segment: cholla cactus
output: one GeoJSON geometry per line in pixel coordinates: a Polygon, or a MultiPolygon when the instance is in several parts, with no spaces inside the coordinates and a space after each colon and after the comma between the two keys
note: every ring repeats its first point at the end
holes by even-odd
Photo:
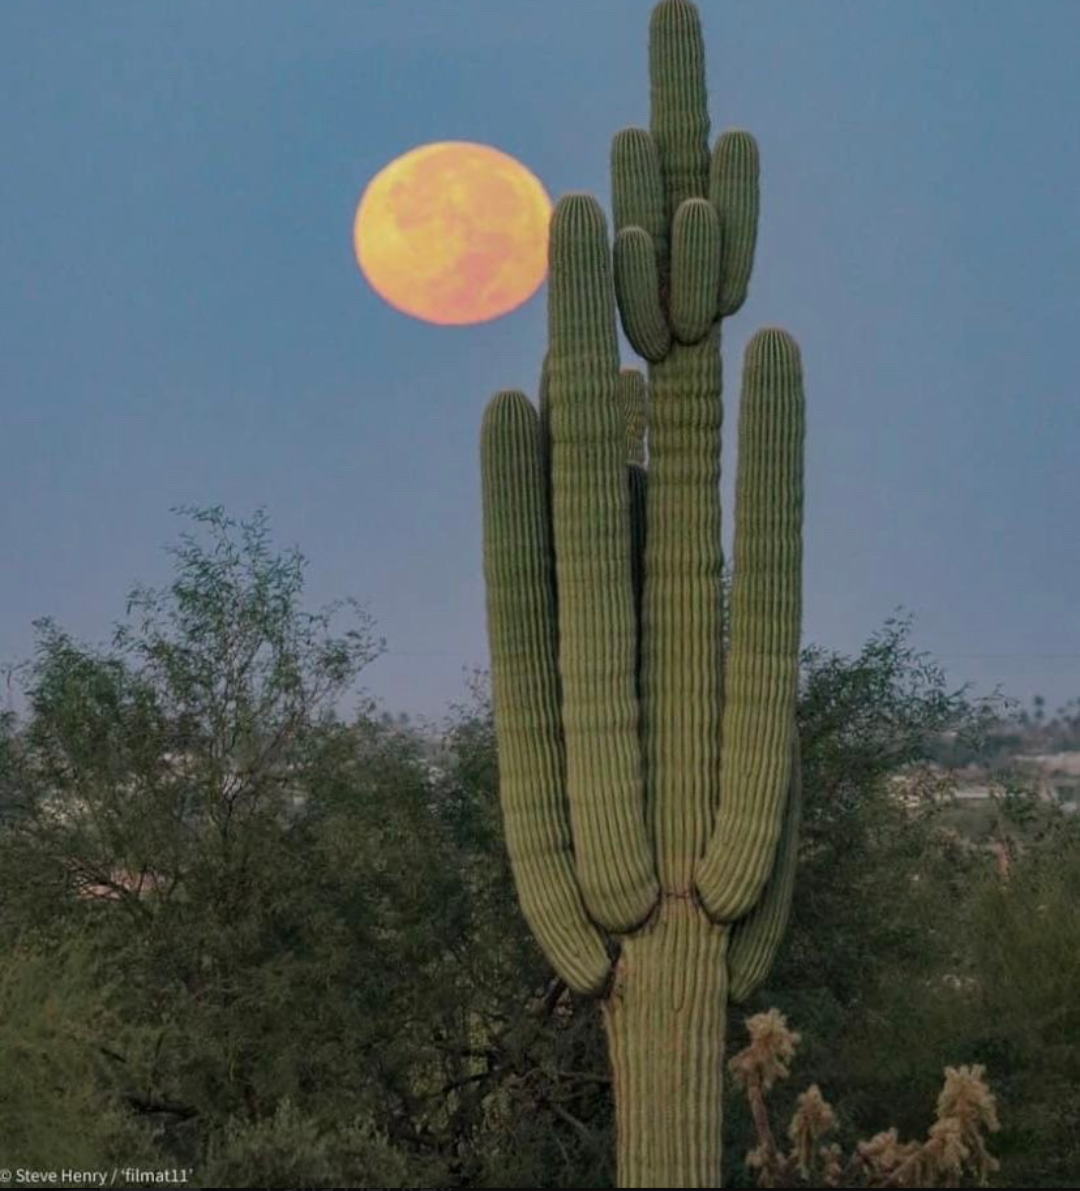
{"type": "Polygon", "coordinates": [[[837,1128],[836,1115],[815,1084],[800,1095],[787,1132],[792,1146],[784,1153],[776,1142],[765,1099],[776,1081],[787,1078],[800,1036],[789,1028],[783,1015],[774,1009],[746,1020],[751,1043],[731,1059],[729,1067],[737,1083],[746,1091],[759,1143],[745,1159],[760,1187],[936,1187],[983,1186],[1000,1165],[988,1150],[985,1134],[1000,1130],[995,1098],[986,1083],[983,1066],[946,1067],[944,1084],[937,1103],[936,1119],[924,1141],[901,1142],[895,1127],[857,1144],[847,1158],[838,1143],[823,1140],[837,1128]]]}
{"type": "Polygon", "coordinates": [[[697,11],[688,0],[660,0],[650,28],[651,128],[618,133],[612,151],[615,229],[613,254],[603,213],[589,196],[569,195],[555,207],[550,237],[549,342],[538,412],[518,390],[498,393],[486,410],[482,434],[485,570],[504,824],[522,910],[554,967],[573,990],[603,997],[617,1106],[619,1183],[623,1186],[719,1187],[722,1068],[727,1001],[744,999],[767,972],[787,919],[793,881],[799,804],[795,706],[801,607],[801,543],[804,404],[798,348],[782,330],[759,331],[748,346],[743,375],[729,656],[724,660],[720,491],[721,402],[720,321],[745,299],[754,250],[758,204],[757,147],[746,133],[725,133],[709,154],[702,40],[697,11]],[[649,378],[619,369],[616,302],[630,343],[649,363],[649,378]]]}

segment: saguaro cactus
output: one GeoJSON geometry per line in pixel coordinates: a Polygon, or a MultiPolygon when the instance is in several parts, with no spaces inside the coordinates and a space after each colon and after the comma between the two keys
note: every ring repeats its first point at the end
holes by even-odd
{"type": "Polygon", "coordinates": [[[500,391],[487,407],[482,430],[485,573],[505,832],[523,912],[554,968],[574,991],[602,998],[617,1109],[619,1185],[627,1187],[719,1187],[723,1052],[727,1002],[743,1000],[767,973],[786,922],[794,877],[799,801],[795,706],[801,606],[801,543],[804,404],[798,348],[782,330],[761,330],[747,347],[742,390],[729,657],[723,657],[720,461],[721,405],[720,322],[745,300],[755,244],[758,203],[758,150],[747,133],[725,133],[709,154],[702,36],[697,11],[688,0],[660,0],[650,24],[651,128],[621,131],[612,151],[615,236],[612,253],[603,212],[589,196],[568,195],[556,206],[550,232],[549,342],[538,412],[520,391],[500,391]],[[627,338],[649,364],[649,378],[620,369],[615,321],[616,299],[627,338]]]}

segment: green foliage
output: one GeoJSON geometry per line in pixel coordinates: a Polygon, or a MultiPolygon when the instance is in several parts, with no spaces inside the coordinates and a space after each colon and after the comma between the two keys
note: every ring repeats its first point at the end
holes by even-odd
{"type": "MultiPolygon", "coordinates": [[[[0,1135],[13,1165],[192,1167],[194,1185],[568,1187],[612,1185],[612,1099],[600,1013],[554,978],[519,913],[503,839],[492,709],[482,682],[436,743],[366,712],[348,723],[330,713],[341,692],[287,715],[268,697],[241,717],[250,738],[283,741],[243,776],[249,792],[230,818],[223,812],[232,768],[218,751],[233,736],[224,717],[172,716],[164,670],[143,670],[137,651],[89,649],[51,628],[26,672],[28,716],[2,725],[0,903],[0,1135]],[[138,744],[143,731],[175,750],[181,726],[188,736],[182,765],[138,744]]],[[[904,623],[889,626],[856,658],[804,651],[800,723],[807,779],[799,900],[777,967],[749,1011],[774,1003],[804,1027],[798,1077],[826,1089],[845,1146],[887,1123],[919,1136],[946,1065],[985,1063],[1003,1123],[994,1148],[1012,1185],[1074,1186],[1080,1166],[1075,1139],[1077,1069],[1076,875],[1080,868],[1077,816],[1055,815],[1025,836],[1005,885],[993,857],[941,832],[946,792],[929,788],[924,808],[903,809],[889,794],[891,766],[920,762],[943,726],[977,729],[981,719],[910,646],[904,623]]],[[[203,600],[205,617],[223,628],[247,605],[235,595],[252,589],[238,526],[224,527],[241,556],[231,581],[203,600]]],[[[726,1102],[728,1184],[746,1182],[745,1155],[757,1144],[741,1095],[726,1102]]],[[[221,638],[175,628],[166,591],[156,623],[194,675],[221,638]]],[[[298,669],[307,690],[318,686],[318,650],[298,669]]],[[[297,640],[304,620],[280,623],[274,641],[297,640]]],[[[778,1086],[777,1111],[792,1112],[794,1099],[778,1086]]]]}
{"type": "Polygon", "coordinates": [[[949,1048],[977,1055],[993,1072],[1003,1111],[1003,1128],[998,1149],[1012,1185],[1072,1186],[1080,1169],[1080,1146],[1074,1124],[1080,1117],[1080,962],[1080,826],[1075,815],[1055,815],[1040,839],[1017,854],[1004,880],[995,867],[983,866],[970,875],[968,887],[950,924],[955,966],[916,1006],[911,1025],[916,1032],[914,1059],[928,1062],[927,1050],[949,1048]]]}
{"type": "Polygon", "coordinates": [[[129,1164],[153,1154],[152,1137],[131,1114],[116,1067],[115,1057],[102,1043],[124,1031],[117,1014],[117,989],[105,982],[105,971],[87,947],[73,940],[55,949],[21,941],[0,951],[0,1109],[0,1136],[7,1165],[47,1170],[64,1168],[91,1169],[119,1162],[129,1164]]]}
{"type": "MultiPolygon", "coordinates": [[[[921,895],[914,875],[929,866],[937,817],[949,791],[928,779],[920,783],[916,778],[940,732],[950,728],[972,738],[980,733],[986,712],[982,705],[969,706],[962,692],[950,692],[940,669],[910,645],[910,621],[894,618],[868,641],[856,659],[814,647],[804,650],[798,717],[806,788],[800,854],[800,892],[793,905],[789,940],[778,969],[762,996],[814,996],[823,989],[842,1007],[858,995],[859,984],[889,954],[916,965],[927,952],[927,926],[910,915],[910,904],[921,895]],[[891,778],[903,772],[922,797],[914,806],[898,799],[891,778]],[[830,923],[828,947],[819,938],[822,922],[830,923]]],[[[797,1015],[811,1041],[821,1033],[815,1015],[800,1008],[797,1015]]]]}
{"type": "Polygon", "coordinates": [[[114,1059],[133,1111],[154,1122],[162,1149],[183,1165],[198,1164],[225,1121],[259,1123],[289,1097],[300,1111],[335,1112],[351,1104],[358,1117],[374,1098],[363,1084],[341,1100],[342,1062],[362,1071],[376,1060],[409,1068],[372,1022],[370,1010],[387,994],[404,1017],[418,977],[387,951],[397,915],[421,920],[450,881],[421,884],[399,849],[405,818],[388,823],[370,793],[390,780],[421,828],[431,825],[419,801],[428,793],[418,758],[384,744],[373,728],[346,739],[332,708],[378,647],[362,614],[339,637],[331,633],[332,610],[310,614],[301,609],[302,559],[272,553],[264,517],[241,526],[212,510],[194,515],[208,542],[185,535],[175,553],[177,577],[165,592],[136,591],[110,652],[83,648],[46,621],[39,626],[38,650],[27,672],[29,721],[5,737],[5,818],[0,840],[0,936],[9,955],[27,932],[42,945],[82,937],[92,965],[109,972],[115,991],[113,1024],[96,1018],[95,1030],[114,1059]],[[378,753],[383,773],[372,773],[341,796],[350,770],[363,772],[366,753],[378,753]],[[380,986],[358,976],[374,963],[380,986]],[[325,989],[335,985],[353,994],[326,999],[325,989]]]}
{"type": "Polygon", "coordinates": [[[381,723],[365,711],[351,724],[333,714],[350,678],[377,648],[363,620],[353,636],[331,637],[328,619],[303,612],[301,560],[272,553],[264,520],[242,527],[215,511],[196,518],[206,534],[175,551],[176,579],[163,593],[139,593],[111,651],[80,646],[56,627],[43,623],[33,664],[24,670],[29,717],[2,725],[4,816],[0,826],[0,957],[4,978],[3,1064],[22,1073],[3,1100],[3,1135],[16,1164],[48,1166],[59,1154],[84,1167],[145,1157],[147,1165],[191,1167],[202,1185],[522,1185],[603,1183],[608,1113],[587,1081],[565,1086],[560,1073],[601,1071],[595,1027],[561,999],[515,910],[494,793],[495,759],[488,713],[462,714],[432,768],[430,748],[402,725],[381,723]],[[18,1047],[39,1036],[46,1012],[75,1032],[54,1031],[32,1064],[18,1047]],[[63,975],[76,940],[84,980],[63,975]]]}
{"type": "Polygon", "coordinates": [[[301,1116],[288,1099],[282,1100],[272,1116],[254,1122],[249,1119],[231,1120],[210,1148],[203,1178],[207,1187],[317,1188],[356,1187],[411,1188],[429,1184],[415,1182],[419,1170],[382,1135],[366,1123],[343,1127],[335,1122],[301,1116]]]}
{"type": "MultiPolygon", "coordinates": [[[[1066,1186],[1080,1168],[1073,1132],[1064,1123],[1076,1109],[1077,1051],[1069,1042],[1080,969],[1062,959],[1077,952],[1075,904],[1080,863],[1080,825],[1075,816],[1039,811],[1040,829],[1028,832],[1005,881],[994,853],[951,829],[950,779],[931,771],[919,782],[919,770],[937,756],[942,733],[980,746],[998,719],[993,704],[969,704],[961,692],[950,692],[939,668],[911,647],[907,621],[893,621],[854,660],[813,648],[804,655],[800,724],[805,760],[806,802],[798,888],[789,934],[773,974],[749,1007],[776,1005],[805,1025],[800,1070],[805,1080],[827,1089],[846,1144],[890,1124],[909,1136],[918,1134],[945,1065],[984,1063],[998,1099],[1003,1127],[994,1144],[1009,1185],[1066,1186]],[[898,800],[892,776],[900,771],[920,797],[916,802],[898,800]]],[[[729,1119],[736,1152],[753,1148],[753,1129],[744,1104],[734,1104],[729,1119]]],[[[733,1161],[727,1180],[742,1185],[747,1174],[733,1161]]],[[[794,1099],[781,1092],[781,1110],[794,1111],[794,1099]]]]}

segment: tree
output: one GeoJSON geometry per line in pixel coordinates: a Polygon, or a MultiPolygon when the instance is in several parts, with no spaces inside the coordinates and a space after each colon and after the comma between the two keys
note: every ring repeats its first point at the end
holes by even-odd
{"type": "MultiPolygon", "coordinates": [[[[236,739],[274,740],[286,718],[283,700],[247,698],[257,723],[204,694],[179,699],[165,674],[213,674],[219,644],[251,630],[257,578],[277,559],[263,522],[263,551],[247,552],[243,528],[216,512],[182,553],[152,617],[129,616],[122,646],[92,650],[46,624],[25,677],[27,714],[0,722],[0,1130],[14,1165],[192,1167],[194,1186],[610,1186],[613,1107],[599,1011],[555,979],[516,905],[497,795],[498,767],[490,699],[482,680],[436,742],[379,718],[367,702],[352,720],[338,716],[344,685],[298,712],[228,819],[221,811],[238,767],[221,760],[221,743],[236,739]],[[233,552],[229,583],[191,583],[233,552]],[[146,665],[139,642],[178,659],[170,670],[146,665]],[[180,598],[204,615],[180,619],[180,598]]],[[[918,1136],[946,1065],[985,1064],[1003,1119],[993,1148],[1014,1185],[1074,1186],[1080,1165],[1074,1133],[1077,1062],[1076,906],[1080,819],[1057,813],[1029,832],[1006,883],[981,849],[943,830],[945,790],[916,778],[942,727],[978,737],[985,720],[911,644],[907,622],[891,622],[855,657],[803,651],[799,721],[806,766],[806,821],[792,924],[772,977],[747,1012],[776,1006],[804,1029],[796,1080],[819,1085],[836,1113],[837,1140],[847,1146],[886,1123],[918,1136]],[[900,803],[890,777],[899,768],[922,798],[900,803]]],[[[302,690],[325,688],[327,648],[299,648],[313,624],[303,609],[298,573],[288,601],[259,597],[279,614],[259,656],[265,663],[290,640],[302,690]]],[[[728,1095],[726,1182],[747,1183],[745,1157],[757,1144],[743,1097],[728,1095]]],[[[777,1111],[794,1111],[792,1093],[776,1088],[777,1111]]]]}
{"type": "MultiPolygon", "coordinates": [[[[377,809],[363,802],[366,761],[394,786],[421,827],[428,822],[420,766],[369,731],[347,734],[333,709],[380,647],[362,610],[338,636],[331,629],[336,607],[309,614],[302,609],[303,558],[272,551],[265,517],[239,524],[215,509],[190,513],[205,540],[185,532],[174,550],[176,577],[163,592],[136,589],[109,651],[80,646],[51,622],[39,622],[37,652],[26,674],[29,715],[24,726],[7,721],[3,738],[4,819],[0,833],[0,940],[13,964],[24,946],[55,957],[77,936],[116,991],[110,1016],[94,1018],[96,1050],[106,1056],[130,1125],[173,1162],[187,1165],[246,1146],[288,1101],[291,1122],[321,1113],[321,1138],[332,1151],[362,1158],[354,1139],[369,1136],[380,1106],[370,1086],[338,1098],[347,1071],[397,1059],[369,1011],[386,992],[404,1014],[415,974],[388,950],[379,908],[394,874],[379,871],[371,820],[377,809]],[[321,993],[330,980],[353,992],[328,1001],[321,993]],[[343,780],[352,772],[351,801],[340,796],[343,780]],[[378,980],[357,978],[372,963],[378,980]]],[[[58,1116],[64,1102],[40,1086],[58,1116]]],[[[113,1112],[117,1101],[102,1098],[100,1113],[113,1112]]],[[[409,892],[416,878],[402,874],[400,884],[409,892]]]]}

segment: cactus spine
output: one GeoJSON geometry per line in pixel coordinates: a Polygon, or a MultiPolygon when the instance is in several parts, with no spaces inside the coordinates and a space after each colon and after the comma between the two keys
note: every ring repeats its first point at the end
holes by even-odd
{"type": "Polygon", "coordinates": [[[801,605],[801,544],[804,405],[798,348],[785,332],[767,328],[750,341],[743,370],[729,658],[722,658],[720,461],[721,405],[720,320],[745,300],[754,251],[758,205],[758,150],[747,133],[725,133],[709,155],[703,45],[697,11],[688,0],[660,0],[650,25],[651,128],[619,132],[612,147],[614,244],[600,208],[589,196],[569,195],[557,204],[550,232],[549,339],[538,414],[520,391],[499,392],[487,407],[481,435],[485,572],[504,824],[522,909],[552,965],[573,990],[602,998],[616,1097],[620,1187],[719,1187],[723,1053],[727,1002],[746,998],[766,975],[786,924],[794,877],[800,803],[795,708],[801,605]],[[627,338],[649,364],[649,377],[618,367],[616,304],[627,338]]]}

